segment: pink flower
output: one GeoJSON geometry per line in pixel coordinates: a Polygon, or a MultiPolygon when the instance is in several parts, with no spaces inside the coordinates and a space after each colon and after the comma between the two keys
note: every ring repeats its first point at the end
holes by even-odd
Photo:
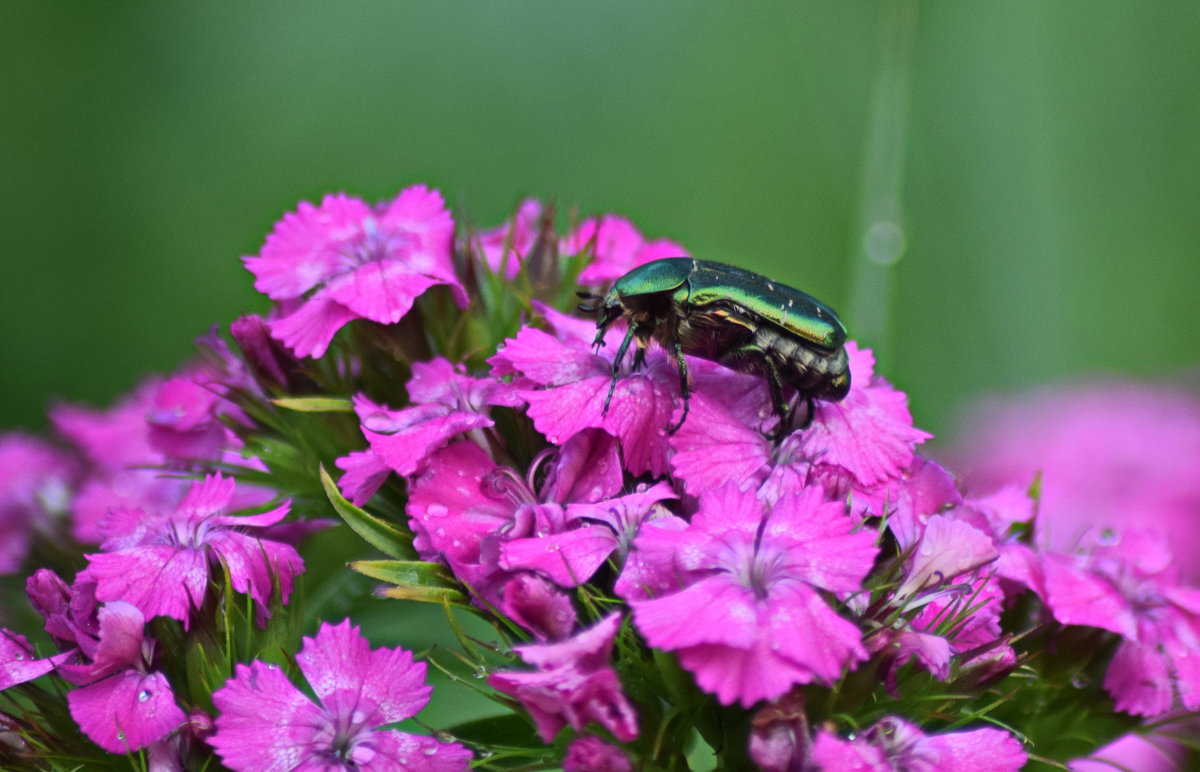
{"type": "Polygon", "coordinates": [[[68,694],[68,704],[72,716],[83,732],[98,745],[111,753],[122,754],[146,747],[160,740],[184,723],[186,716],[177,704],[170,684],[164,674],[154,669],[156,643],[144,635],[145,618],[140,610],[128,602],[114,601],[98,608],[98,640],[93,644],[87,642],[81,649],[91,663],[59,666],[59,672],[63,678],[79,686],[68,694]]]}
{"type": "Polygon", "coordinates": [[[336,332],[349,321],[361,318],[384,324],[396,323],[408,313],[417,297],[434,285],[448,284],[460,308],[467,307],[467,296],[455,274],[451,255],[454,224],[440,194],[420,184],[403,190],[394,200],[374,208],[356,198],[341,194],[327,196],[317,208],[303,201],[296,212],[285,215],[266,240],[260,255],[243,257],[246,266],[256,277],[255,288],[287,307],[281,316],[270,322],[271,333],[300,356],[322,357],[336,332]]]}
{"type": "Polygon", "coordinates": [[[727,376],[706,379],[698,375],[689,419],[669,441],[675,452],[670,465],[694,495],[733,481],[744,487],[761,488],[768,500],[803,486],[814,475],[832,489],[849,488],[865,491],[898,479],[914,459],[913,447],[931,436],[913,427],[906,396],[874,373],[874,357],[850,341],[846,344],[852,376],[850,394],[840,403],[814,401],[815,413],[811,426],[791,433],[776,445],[763,432],[770,409],[766,386],[760,378],[744,376],[738,381],[727,376]]]}
{"type": "Polygon", "coordinates": [[[18,633],[5,629],[0,629],[0,691],[33,680],[54,670],[56,666],[64,662],[72,654],[68,652],[53,657],[39,658],[26,637],[18,633]]]}
{"type": "Polygon", "coordinates": [[[263,619],[272,591],[278,587],[282,601],[286,603],[295,576],[303,570],[303,562],[293,546],[249,535],[244,529],[256,529],[274,525],[287,515],[289,503],[259,515],[237,516],[224,514],[235,492],[235,480],[215,474],[193,484],[179,506],[165,511],[113,510],[101,525],[104,552],[87,555],[90,564],[80,575],[96,582],[96,597],[103,601],[125,600],[135,605],[148,617],[160,615],[174,617],[188,627],[192,611],[203,605],[214,561],[220,560],[228,569],[232,586],[239,592],[251,594],[263,619]]]}
{"type": "Polygon", "coordinates": [[[781,695],[797,684],[834,682],[847,667],[867,657],[858,628],[831,609],[819,592],[857,593],[876,556],[875,532],[855,530],[841,503],[824,501],[824,490],[815,486],[784,494],[770,509],[755,495],[730,484],[701,496],[698,510],[687,529],[643,528],[634,548],[652,557],[654,571],[676,578],[676,591],[630,600],[636,626],[651,646],[677,652],[682,665],[694,674],[698,684],[725,705],[738,701],[745,706],[781,695]]]}
{"type": "Polygon", "coordinates": [[[570,743],[563,761],[563,772],[632,772],[632,766],[627,755],[618,748],[591,735],[577,738],[570,743]]]}
{"type": "Polygon", "coordinates": [[[15,572],[29,552],[29,536],[34,527],[50,525],[51,520],[65,515],[77,471],[76,466],[70,457],[42,440],[29,436],[13,433],[0,436],[0,575],[15,572]]]}
{"type": "Polygon", "coordinates": [[[1188,710],[1200,709],[1200,589],[1180,586],[1170,552],[1161,536],[1132,531],[1123,534],[1110,532],[1070,555],[1050,553],[1041,556],[1044,579],[1043,599],[1059,623],[1097,627],[1120,635],[1123,640],[1108,667],[1104,687],[1115,699],[1116,709],[1140,716],[1158,716],[1172,709],[1176,698],[1188,710]]]}
{"type": "Polygon", "coordinates": [[[810,754],[807,768],[817,772],[893,772],[900,769],[910,772],[1016,772],[1024,766],[1027,756],[1020,743],[1009,733],[999,729],[988,728],[928,735],[919,728],[899,718],[889,717],[883,719],[852,740],[842,740],[826,731],[819,732],[810,754]]]}
{"type": "Polygon", "coordinates": [[[661,258],[691,256],[684,248],[670,240],[647,241],[631,222],[621,216],[605,215],[598,219],[587,219],[562,241],[560,251],[565,255],[577,255],[591,248],[594,258],[579,276],[579,284],[596,286],[611,282],[639,265],[661,258]]]}
{"type": "Polygon", "coordinates": [[[1040,475],[1037,543],[1055,551],[1068,551],[1090,530],[1150,528],[1166,535],[1190,582],[1200,582],[1200,515],[1200,403],[1197,394],[1167,386],[1117,380],[1108,380],[1047,388],[1013,398],[984,400],[963,422],[965,429],[954,454],[957,468],[971,471],[965,479],[973,491],[988,492],[1009,484],[1027,490],[1036,475],[1040,475]]]}
{"type": "Polygon", "coordinates": [[[595,326],[539,306],[556,331],[554,335],[532,327],[524,327],[490,359],[495,377],[513,376],[520,397],[528,403],[528,414],[537,429],[552,443],[560,446],[572,436],[589,428],[598,428],[620,439],[626,468],[634,474],[650,473],[657,476],[667,472],[667,430],[678,401],[678,376],[671,361],[657,347],[650,349],[643,370],[619,377],[611,396],[613,344],[604,352],[592,351],[595,326]]]}
{"type": "Polygon", "coordinates": [[[543,207],[537,199],[530,198],[523,201],[510,221],[491,229],[479,232],[475,238],[475,242],[480,250],[487,265],[493,273],[500,273],[503,268],[505,280],[511,281],[515,279],[534,245],[537,238],[539,221],[542,217],[543,207]]]}
{"type": "Polygon", "coordinates": [[[524,661],[538,668],[535,672],[496,672],[487,681],[492,687],[521,701],[533,718],[542,739],[549,744],[565,725],[582,732],[589,722],[595,722],[626,743],[638,737],[637,719],[633,708],[624,695],[617,675],[611,664],[613,642],[620,625],[620,614],[613,613],[591,628],[563,642],[514,647],[524,661]]]}
{"type": "Polygon", "coordinates": [[[414,544],[424,559],[444,561],[479,599],[496,604],[500,588],[520,569],[538,569],[558,583],[572,585],[589,577],[617,545],[607,525],[585,523],[582,516],[574,513],[574,504],[590,504],[605,500],[620,490],[623,480],[613,437],[593,429],[573,437],[564,447],[541,457],[524,479],[512,469],[497,466],[477,444],[464,441],[447,446],[433,456],[426,471],[412,483],[408,510],[416,537],[414,544]],[[537,548],[542,540],[560,535],[553,555],[537,548]],[[510,555],[507,551],[510,542],[531,542],[510,555]],[[540,484],[533,484],[544,468],[546,472],[540,484]]]}
{"type": "Polygon", "coordinates": [[[425,663],[413,663],[412,654],[399,648],[371,649],[359,630],[346,620],[336,626],[323,623],[315,638],[307,638],[295,660],[317,701],[296,688],[277,665],[256,661],[249,665],[237,665],[235,676],[213,694],[213,701],[220,713],[215,722],[217,731],[208,741],[228,767],[239,772],[284,772],[297,769],[385,772],[404,769],[413,772],[451,772],[468,769],[471,753],[457,743],[441,743],[433,738],[380,728],[415,716],[427,703],[431,690],[425,682],[425,663]]]}
{"type": "Polygon", "coordinates": [[[429,362],[414,363],[412,377],[406,386],[412,405],[396,411],[373,402],[361,394],[354,397],[354,406],[371,449],[356,452],[337,460],[336,465],[347,473],[341,480],[342,490],[354,504],[362,506],[386,479],[389,470],[406,477],[422,472],[431,454],[458,435],[494,425],[485,408],[492,405],[516,406],[522,403],[510,386],[497,379],[469,377],[461,365],[454,365],[442,357],[429,362]]]}

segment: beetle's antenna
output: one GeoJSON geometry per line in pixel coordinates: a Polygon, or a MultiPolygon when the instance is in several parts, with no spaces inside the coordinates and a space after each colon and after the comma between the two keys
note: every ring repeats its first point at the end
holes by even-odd
{"type": "Polygon", "coordinates": [[[600,307],[597,301],[601,301],[601,295],[594,293],[580,291],[576,291],[575,295],[586,302],[576,305],[579,311],[590,314],[596,313],[600,307]]]}

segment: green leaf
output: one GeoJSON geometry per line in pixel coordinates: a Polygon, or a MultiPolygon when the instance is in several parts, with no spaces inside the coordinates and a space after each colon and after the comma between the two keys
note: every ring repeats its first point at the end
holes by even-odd
{"type": "Polygon", "coordinates": [[[353,570],[377,580],[400,586],[436,587],[458,589],[459,585],[446,567],[438,564],[422,561],[396,560],[365,560],[350,562],[349,567],[353,570]]]}
{"type": "Polygon", "coordinates": [[[349,399],[337,397],[319,396],[321,397],[284,397],[273,399],[272,403],[276,406],[300,412],[316,413],[337,412],[353,412],[353,406],[349,399]]]}
{"type": "Polygon", "coordinates": [[[522,715],[512,714],[505,714],[497,716],[474,720],[453,726],[446,730],[456,738],[471,743],[493,746],[512,747],[524,747],[536,751],[539,755],[545,752],[545,745],[537,735],[529,720],[522,715]]]}
{"type": "Polygon", "coordinates": [[[339,516],[361,537],[370,544],[391,557],[401,559],[413,559],[417,557],[412,545],[413,537],[409,534],[397,529],[391,524],[370,514],[346,500],[342,495],[335,482],[322,465],[320,469],[320,478],[328,499],[339,516]]]}
{"type": "Polygon", "coordinates": [[[403,586],[395,586],[378,591],[377,595],[391,599],[406,600],[444,605],[448,603],[452,605],[466,609],[471,609],[468,599],[461,591],[450,588],[403,586]]]}

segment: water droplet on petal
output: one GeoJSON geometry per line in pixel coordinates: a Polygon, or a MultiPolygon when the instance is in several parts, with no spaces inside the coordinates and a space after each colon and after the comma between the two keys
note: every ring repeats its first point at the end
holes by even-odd
{"type": "Polygon", "coordinates": [[[150,691],[144,689],[139,692],[137,696],[138,702],[143,703],[149,700],[152,695],[150,691]]]}
{"type": "Polygon", "coordinates": [[[1075,688],[1082,689],[1089,687],[1091,683],[1090,679],[1085,674],[1075,674],[1070,680],[1071,685],[1075,688]]]}

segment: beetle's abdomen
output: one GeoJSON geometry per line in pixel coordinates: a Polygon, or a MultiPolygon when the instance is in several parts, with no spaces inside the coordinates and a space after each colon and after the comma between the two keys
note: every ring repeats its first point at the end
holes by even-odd
{"type": "Polygon", "coordinates": [[[783,381],[794,388],[815,398],[831,401],[840,401],[849,392],[850,380],[847,354],[842,346],[830,352],[807,345],[789,334],[764,326],[755,331],[754,344],[764,352],[762,356],[774,365],[783,381]]]}

